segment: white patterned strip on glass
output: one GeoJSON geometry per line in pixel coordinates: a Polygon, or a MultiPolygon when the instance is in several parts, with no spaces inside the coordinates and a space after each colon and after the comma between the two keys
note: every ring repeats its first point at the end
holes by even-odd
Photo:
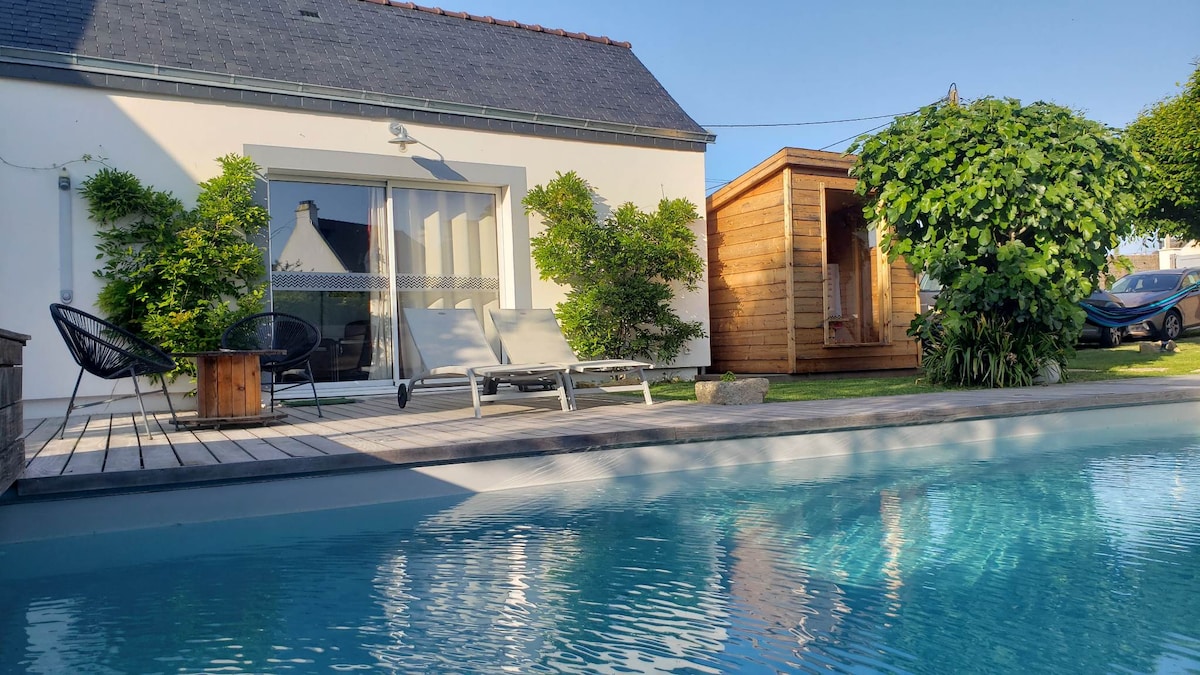
{"type": "Polygon", "coordinates": [[[384,291],[389,289],[388,276],[365,273],[329,273],[307,272],[271,272],[271,283],[274,290],[281,291],[384,291]]]}
{"type": "MultiPolygon", "coordinates": [[[[272,272],[271,277],[272,288],[277,291],[384,291],[389,289],[388,276],[363,273],[272,272]]],[[[396,277],[397,288],[402,291],[427,290],[499,290],[499,277],[433,276],[402,274],[396,277]]]]}
{"type": "Polygon", "coordinates": [[[415,290],[499,290],[499,277],[446,276],[396,275],[397,287],[400,291],[415,290]]]}

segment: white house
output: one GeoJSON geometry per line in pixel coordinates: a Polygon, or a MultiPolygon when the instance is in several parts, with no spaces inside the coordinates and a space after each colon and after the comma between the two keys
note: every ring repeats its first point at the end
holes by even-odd
{"type": "MultiPolygon", "coordinates": [[[[0,250],[0,327],[34,336],[25,350],[26,416],[61,414],[77,370],[51,322],[46,306],[62,300],[93,313],[98,290],[95,229],[75,188],[105,163],[192,203],[200,182],[217,174],[221,154],[244,153],[262,167],[263,197],[271,214],[269,253],[272,308],[302,315],[317,324],[331,345],[345,336],[371,345],[357,365],[322,370],[320,387],[330,393],[386,391],[411,367],[397,308],[408,306],[507,307],[552,307],[563,290],[541,280],[530,258],[530,238],[541,226],[520,205],[528,189],[553,179],[557,171],[576,170],[611,204],[627,201],[652,209],[663,195],[704,203],[704,152],[714,137],[686,114],[624,42],[385,0],[209,0],[187,3],[152,0],[2,0],[0,7],[0,250]]],[[[703,287],[676,300],[680,316],[708,324],[707,289],[703,287]]],[[[709,364],[709,343],[704,338],[669,366],[694,369],[709,364]]],[[[108,396],[113,384],[85,376],[81,395],[108,396]]],[[[699,253],[705,255],[704,222],[696,222],[699,253]]]]}

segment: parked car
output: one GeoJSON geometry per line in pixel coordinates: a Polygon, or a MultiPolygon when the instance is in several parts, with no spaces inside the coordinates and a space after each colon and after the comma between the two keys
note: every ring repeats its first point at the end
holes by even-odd
{"type": "MultiPolygon", "coordinates": [[[[1103,347],[1114,347],[1120,345],[1123,339],[1129,335],[1130,330],[1128,326],[1120,327],[1103,327],[1088,321],[1084,325],[1080,338],[1080,342],[1097,342],[1103,347]]],[[[1100,307],[1120,307],[1124,305],[1121,299],[1112,293],[1098,288],[1093,294],[1081,302],[1100,307]]]]}
{"type": "MultiPolygon", "coordinates": [[[[1183,268],[1179,269],[1150,270],[1133,273],[1117,280],[1108,291],[1126,307],[1140,307],[1162,300],[1200,282],[1200,268],[1183,268]]],[[[1175,340],[1186,330],[1200,326],[1200,291],[1181,297],[1158,313],[1143,322],[1129,326],[1129,335],[1148,337],[1161,340],[1175,340]]]]}

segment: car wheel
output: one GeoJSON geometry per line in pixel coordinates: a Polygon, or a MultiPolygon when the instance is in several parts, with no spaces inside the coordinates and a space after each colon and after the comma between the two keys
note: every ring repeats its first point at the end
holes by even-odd
{"type": "Polygon", "coordinates": [[[1172,309],[1164,317],[1159,337],[1163,340],[1177,340],[1182,332],[1182,319],[1178,310],[1172,309]]]}
{"type": "Polygon", "coordinates": [[[1122,339],[1122,328],[1114,327],[1101,328],[1099,343],[1103,347],[1109,348],[1120,346],[1122,339]]]}

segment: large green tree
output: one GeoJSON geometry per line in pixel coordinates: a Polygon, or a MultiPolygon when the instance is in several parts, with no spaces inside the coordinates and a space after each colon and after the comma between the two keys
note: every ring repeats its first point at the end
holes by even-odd
{"type": "Polygon", "coordinates": [[[657,211],[646,213],[631,203],[623,203],[602,220],[596,212],[594,191],[585,180],[572,171],[531,189],[523,202],[527,212],[539,214],[546,228],[531,240],[532,254],[542,277],[570,288],[565,301],[557,306],[558,318],[573,349],[582,358],[647,358],[663,363],[671,362],[685,347],[688,340],[705,336],[701,322],[681,320],[671,306],[675,283],[694,291],[703,273],[703,261],[696,251],[695,236],[689,226],[699,217],[695,205],[685,199],[661,199],[657,211]]]}
{"type": "Polygon", "coordinates": [[[1003,386],[1028,384],[1048,362],[1064,362],[1078,337],[1085,316],[1077,303],[1090,294],[1107,266],[1110,253],[1129,231],[1141,169],[1127,142],[1107,128],[1058,105],[1039,102],[1024,107],[1017,100],[984,98],[962,106],[941,102],[899,119],[884,131],[859,139],[851,150],[860,156],[852,171],[866,200],[866,215],[883,233],[883,244],[893,260],[900,256],[917,270],[924,270],[944,284],[932,316],[917,317],[910,332],[924,341],[926,370],[933,381],[966,385],[1003,386]]]}
{"type": "Polygon", "coordinates": [[[1200,61],[1180,94],[1160,101],[1142,112],[1126,132],[1150,167],[1147,185],[1148,204],[1139,223],[1139,230],[1145,234],[1170,235],[1188,240],[1200,240],[1200,61]]]}

